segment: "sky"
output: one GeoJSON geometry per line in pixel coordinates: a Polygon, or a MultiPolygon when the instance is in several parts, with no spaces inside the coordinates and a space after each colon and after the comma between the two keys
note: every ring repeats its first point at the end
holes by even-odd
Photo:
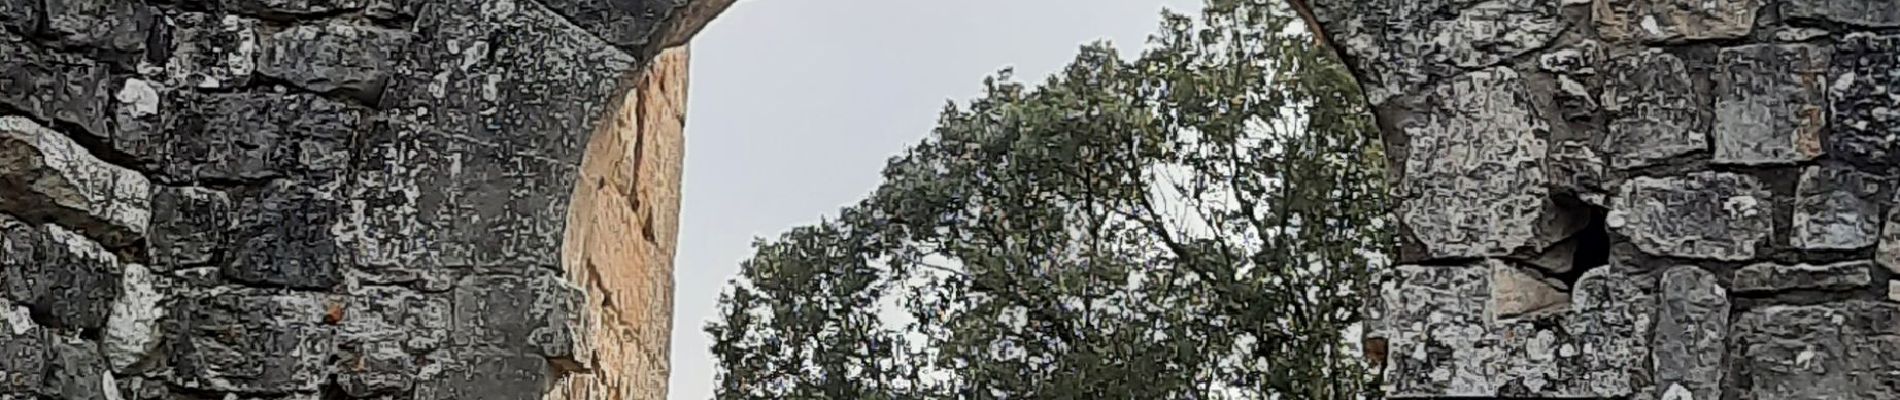
{"type": "Polygon", "coordinates": [[[1106,38],[1130,56],[1157,27],[1163,6],[1183,13],[1198,10],[1199,0],[741,0],[696,37],[691,48],[681,226],[675,269],[675,311],[670,398],[699,400],[711,398],[716,370],[702,326],[716,314],[718,294],[750,252],[753,238],[772,237],[795,226],[813,223],[868,194],[879,182],[886,159],[927,135],[947,100],[966,101],[980,92],[982,79],[1003,67],[1014,66],[1020,81],[1035,82],[1071,61],[1080,45],[1106,38]]]}

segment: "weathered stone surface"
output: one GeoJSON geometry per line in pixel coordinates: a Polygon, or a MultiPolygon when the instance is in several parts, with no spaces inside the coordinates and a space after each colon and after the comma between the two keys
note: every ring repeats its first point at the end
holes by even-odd
{"type": "Polygon", "coordinates": [[[1488,312],[1491,269],[1484,265],[1456,266],[1406,266],[1396,267],[1397,280],[1382,293],[1390,353],[1385,393],[1394,398],[1436,397],[1613,397],[1630,395],[1646,375],[1644,361],[1653,298],[1648,294],[1652,289],[1636,278],[1610,272],[1611,268],[1594,268],[1578,281],[1571,310],[1534,319],[1500,320],[1488,312]]]}
{"type": "Polygon", "coordinates": [[[1789,0],[1780,3],[1780,11],[1784,17],[1797,20],[1814,20],[1865,27],[1900,27],[1900,8],[1896,8],[1890,1],[1878,0],[1789,0]]]}
{"type": "Polygon", "coordinates": [[[1793,265],[1770,263],[1753,264],[1736,270],[1731,289],[1737,293],[1755,293],[1791,290],[1841,290],[1865,287],[1873,283],[1870,273],[1873,265],[1866,261],[1852,261],[1839,263],[1820,265],[1799,264],[1793,265]]]}
{"type": "Polygon", "coordinates": [[[348,260],[342,250],[344,245],[335,235],[335,225],[340,224],[343,205],[321,189],[286,180],[278,180],[266,185],[260,196],[246,200],[239,208],[236,235],[239,241],[233,245],[231,258],[222,269],[226,277],[237,281],[268,286],[281,286],[305,289],[327,289],[341,282],[341,267],[348,260]]]}
{"type": "Polygon", "coordinates": [[[0,0],[0,29],[7,29],[19,34],[29,33],[37,29],[37,24],[41,19],[40,0],[0,0]]]}
{"type": "Polygon", "coordinates": [[[1887,296],[1889,300],[1896,302],[1900,302],[1900,280],[1889,280],[1887,286],[1887,296]]]}
{"type": "Polygon", "coordinates": [[[1874,246],[1880,234],[1883,202],[1892,196],[1891,183],[1887,178],[1849,168],[1831,166],[1811,166],[1804,169],[1797,187],[1797,196],[1794,210],[1792,243],[1797,247],[1808,249],[1856,249],[1874,246]]]}
{"type": "Polygon", "coordinates": [[[107,51],[104,58],[123,62],[130,59],[126,55],[136,55],[144,50],[150,30],[154,24],[155,10],[141,2],[85,0],[47,0],[43,2],[45,16],[44,29],[62,45],[90,47],[107,51]]]}
{"type": "Polygon", "coordinates": [[[51,338],[47,361],[48,367],[44,377],[45,392],[50,398],[65,399],[107,400],[109,395],[116,393],[117,388],[104,361],[93,343],[75,338],[51,338]]]}
{"type": "Polygon", "coordinates": [[[1730,349],[1734,362],[1742,364],[1736,370],[1740,398],[1767,399],[1889,399],[1900,397],[1900,387],[1893,386],[1894,372],[1900,369],[1900,330],[1900,305],[1862,301],[1847,301],[1820,305],[1775,305],[1747,311],[1737,316],[1732,333],[1736,341],[1730,349]]]}
{"type": "Polygon", "coordinates": [[[1608,227],[1627,237],[1642,251],[1656,255],[1723,260],[1744,260],[1754,258],[1760,245],[1767,239],[1771,225],[1770,206],[1773,200],[1760,182],[1750,176],[1721,172],[1695,172],[1682,177],[1657,178],[1639,177],[1626,181],[1612,203],[1612,208],[1606,219],[1608,227]]]}
{"type": "Polygon", "coordinates": [[[1659,399],[1721,399],[1726,366],[1723,361],[1726,354],[1725,345],[1729,330],[1730,301],[1713,274],[1695,266],[1677,266],[1664,271],[1661,276],[1656,323],[1653,339],[1653,369],[1659,399]],[[1672,392],[1682,393],[1688,397],[1670,397],[1672,392]]]}
{"type": "Polygon", "coordinates": [[[364,99],[379,99],[393,68],[395,59],[411,40],[409,32],[338,22],[319,25],[301,25],[273,34],[263,41],[257,69],[259,73],[317,92],[337,92],[364,99]]]}
{"type": "Polygon", "coordinates": [[[1547,45],[1567,26],[1560,17],[1558,0],[1502,0],[1480,1],[1444,0],[1421,1],[1405,0],[1378,0],[1345,2],[1312,2],[1317,17],[1329,26],[1328,32],[1345,52],[1356,55],[1352,60],[1364,74],[1360,80],[1373,104],[1384,104],[1388,99],[1424,91],[1424,86],[1435,78],[1457,73],[1459,68],[1479,68],[1492,66],[1547,45]]]}
{"type": "Polygon", "coordinates": [[[109,134],[106,116],[110,107],[113,84],[108,68],[99,62],[70,54],[45,50],[33,44],[24,42],[4,31],[0,31],[0,104],[21,110],[39,122],[54,121],[80,128],[81,132],[70,132],[75,135],[103,137],[109,134]]]}
{"type": "Polygon", "coordinates": [[[1608,67],[1610,74],[1602,95],[1602,104],[1610,119],[1604,146],[1605,152],[1611,155],[1611,167],[1622,169],[1644,166],[1707,148],[1709,121],[1706,104],[1708,97],[1699,89],[1682,60],[1658,49],[1615,59],[1608,67]]]}
{"type": "Polygon", "coordinates": [[[1827,124],[1826,83],[1830,48],[1808,44],[1754,44],[1721,49],[1718,55],[1721,71],[1715,75],[1717,97],[1715,110],[1714,159],[1717,163],[1750,164],[1790,163],[1812,159],[1822,154],[1821,133],[1827,124]]]}
{"type": "Polygon", "coordinates": [[[223,258],[227,237],[235,227],[234,204],[226,192],[198,187],[178,187],[160,186],[153,197],[152,204],[153,213],[150,232],[150,243],[154,271],[167,272],[175,269],[207,265],[223,258]]]}
{"type": "Polygon", "coordinates": [[[116,257],[97,244],[77,234],[53,224],[34,226],[0,215],[0,283],[6,297],[48,318],[41,322],[54,328],[67,329],[95,329],[104,326],[114,300],[120,292],[119,281],[121,268],[116,257]]]}
{"type": "Polygon", "coordinates": [[[547,7],[560,13],[580,27],[594,34],[609,43],[630,49],[648,45],[649,41],[660,39],[656,33],[661,18],[672,16],[670,10],[684,4],[676,0],[545,0],[547,7]]]}
{"type": "Polygon", "coordinates": [[[165,72],[184,86],[209,89],[242,87],[248,84],[256,67],[259,46],[257,21],[232,15],[186,12],[168,18],[174,45],[165,68],[165,72]]]}
{"type": "Polygon", "coordinates": [[[1895,147],[1900,138],[1900,99],[1892,95],[1900,85],[1900,36],[1888,35],[1850,34],[1840,39],[1834,47],[1828,74],[1830,122],[1827,151],[1830,157],[1858,165],[1889,167],[1900,165],[1900,148],[1895,147]]]}
{"type": "MultiPolygon", "coordinates": [[[[1593,150],[1591,145],[1578,141],[1566,141],[1557,144],[1551,148],[1546,164],[1550,175],[1549,180],[1552,188],[1566,191],[1586,202],[1600,207],[1607,206],[1606,184],[1609,180],[1604,160],[1593,150]]],[[[1560,273],[1564,271],[1552,270],[1560,273]]]]}
{"type": "Polygon", "coordinates": [[[292,176],[312,185],[332,184],[340,179],[350,160],[351,139],[368,124],[368,109],[306,93],[227,93],[205,94],[173,92],[163,109],[171,110],[162,128],[145,131],[120,130],[113,142],[114,149],[137,157],[172,181],[253,181],[292,176]]]}
{"type": "Polygon", "coordinates": [[[1408,199],[1398,209],[1405,231],[1422,243],[1433,257],[1471,257],[1509,254],[1523,247],[1538,249],[1569,233],[1541,226],[1550,205],[1542,163],[1546,155],[1547,125],[1534,114],[1519,76],[1509,68],[1494,68],[1459,76],[1418,99],[1417,106],[1424,108],[1416,117],[1399,123],[1411,141],[1399,187],[1401,196],[1408,199]]]}
{"type": "Polygon", "coordinates": [[[120,282],[119,295],[112,304],[102,340],[102,348],[106,359],[114,372],[123,373],[131,372],[133,366],[147,359],[157,347],[161,340],[160,321],[167,312],[166,303],[167,293],[160,291],[172,289],[160,285],[156,276],[142,265],[128,264],[123,266],[120,282]]]}
{"type": "Polygon", "coordinates": [[[430,358],[445,343],[449,332],[451,309],[448,299],[440,295],[426,295],[406,288],[374,286],[351,291],[349,304],[344,308],[338,333],[338,343],[342,356],[338,367],[338,383],[345,392],[354,397],[367,397],[380,394],[403,393],[413,388],[418,378],[418,361],[430,358]]]}
{"type": "Polygon", "coordinates": [[[170,360],[175,369],[174,383],[193,389],[246,393],[314,392],[325,380],[325,372],[333,347],[333,331],[324,321],[330,307],[320,295],[259,289],[214,288],[194,295],[174,311],[172,331],[177,335],[170,345],[170,360]]]}
{"type": "Polygon", "coordinates": [[[149,182],[140,174],[99,160],[73,141],[60,134],[22,117],[0,117],[0,190],[10,194],[0,198],[0,210],[17,215],[49,219],[80,230],[112,246],[122,246],[138,240],[147,230],[150,218],[149,203],[151,197],[149,182]]]}
{"type": "Polygon", "coordinates": [[[31,394],[39,391],[46,370],[45,355],[49,352],[46,331],[31,319],[30,312],[26,306],[16,304],[0,298],[0,397],[11,396],[23,396],[18,398],[31,398],[31,394]]]}
{"type": "Polygon", "coordinates": [[[288,18],[335,13],[339,11],[359,9],[364,8],[371,0],[219,0],[225,8],[243,12],[281,18],[288,18]]]}
{"type": "Polygon", "coordinates": [[[414,399],[433,400],[508,400],[540,398],[552,384],[552,376],[549,372],[549,363],[541,357],[530,355],[477,353],[464,353],[454,355],[460,362],[444,366],[438,378],[418,382],[414,395],[414,399]]]}
{"type": "Polygon", "coordinates": [[[576,308],[583,304],[584,292],[550,275],[541,274],[535,277],[504,275],[470,277],[459,283],[454,294],[454,310],[451,339],[460,351],[482,351],[521,354],[539,354],[552,358],[584,359],[585,351],[576,332],[584,332],[586,327],[576,322],[576,308]],[[506,312],[499,310],[520,310],[506,312]]]}
{"type": "Polygon", "coordinates": [[[1497,318],[1509,318],[1536,312],[1563,308],[1569,304],[1569,294],[1560,291],[1549,282],[1542,278],[1501,261],[1493,259],[1485,261],[1491,270],[1490,283],[1490,314],[1497,318]]]}
{"type": "Polygon", "coordinates": [[[1739,38],[1750,33],[1758,11],[1762,4],[1761,0],[1713,0],[1688,3],[1665,0],[1594,0],[1592,10],[1598,33],[1603,39],[1614,41],[1636,41],[1652,43],[1674,43],[1697,40],[1739,38]]]}

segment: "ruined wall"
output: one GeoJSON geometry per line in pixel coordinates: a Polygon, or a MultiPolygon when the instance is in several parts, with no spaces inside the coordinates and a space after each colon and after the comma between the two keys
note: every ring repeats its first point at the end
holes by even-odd
{"type": "Polygon", "coordinates": [[[1900,263],[1900,232],[1892,187],[1900,161],[1894,142],[1900,115],[1900,6],[1886,0],[1314,0],[1312,6],[1330,40],[1360,78],[1389,143],[1402,240],[1399,264],[1384,285],[1368,337],[1369,358],[1381,367],[1388,397],[1454,397],[1690,399],[1900,399],[1900,283],[1891,280],[1900,263]]]}
{"type": "Polygon", "coordinates": [[[685,65],[682,45],[731,0],[170,0],[0,0],[0,399],[396,399],[641,399],[664,398],[685,65]],[[609,201],[579,200],[589,177],[625,175],[642,188],[609,201]]]}

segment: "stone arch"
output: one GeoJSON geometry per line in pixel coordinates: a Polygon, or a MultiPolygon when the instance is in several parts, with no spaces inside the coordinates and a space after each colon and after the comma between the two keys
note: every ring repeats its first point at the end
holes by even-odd
{"type": "Polygon", "coordinates": [[[203,1],[61,0],[0,2],[0,326],[0,397],[183,399],[220,398],[620,399],[664,397],[686,60],[685,43],[731,0],[448,0],[203,1]],[[596,193],[585,182],[596,177],[618,190],[596,193]]]}

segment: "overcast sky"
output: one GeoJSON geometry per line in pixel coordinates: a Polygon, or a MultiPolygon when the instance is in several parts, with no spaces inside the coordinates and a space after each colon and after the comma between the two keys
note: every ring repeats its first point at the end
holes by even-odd
{"type": "Polygon", "coordinates": [[[681,235],[676,263],[676,295],[672,358],[671,399],[710,399],[715,368],[702,327],[715,314],[718,293],[749,253],[753,237],[771,237],[797,225],[812,223],[865,196],[877,183],[886,159],[927,135],[946,99],[964,101],[980,92],[981,79],[1002,67],[1014,65],[1021,80],[1032,83],[1071,60],[1080,44],[1106,38],[1130,55],[1157,26],[1162,7],[1184,12],[1198,9],[1199,0],[741,0],[694,40],[691,63],[681,235]]]}

